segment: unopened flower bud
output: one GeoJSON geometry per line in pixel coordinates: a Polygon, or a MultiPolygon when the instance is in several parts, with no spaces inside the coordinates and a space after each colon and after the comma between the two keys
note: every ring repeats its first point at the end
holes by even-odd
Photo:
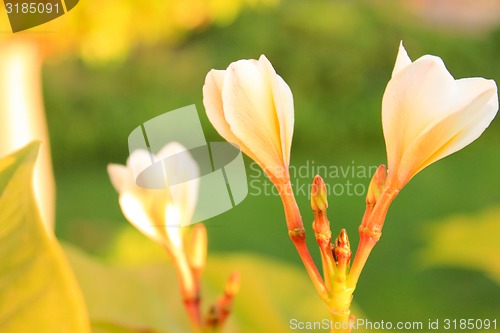
{"type": "Polygon", "coordinates": [[[328,206],[326,185],[321,177],[318,174],[314,179],[312,184],[311,195],[311,206],[314,213],[314,217],[313,228],[315,235],[315,237],[320,247],[324,247],[328,246],[331,242],[331,238],[330,223],[328,219],[326,214],[326,210],[328,206]]]}
{"type": "Polygon", "coordinates": [[[225,287],[224,291],[226,296],[234,297],[239,291],[240,287],[240,274],[237,272],[232,272],[227,281],[225,287]]]}
{"type": "Polygon", "coordinates": [[[380,165],[375,173],[372,178],[367,192],[366,203],[371,205],[375,205],[379,198],[382,192],[386,181],[387,171],[385,165],[380,165]]]}
{"type": "Polygon", "coordinates": [[[319,175],[316,175],[313,181],[311,191],[311,206],[313,211],[316,212],[320,211],[325,212],[328,206],[327,195],[327,190],[326,185],[323,180],[319,175]]]}
{"type": "Polygon", "coordinates": [[[201,223],[197,223],[192,229],[190,237],[188,244],[188,250],[187,252],[189,263],[193,270],[199,274],[201,273],[205,266],[207,251],[207,235],[205,226],[201,223]]]}
{"type": "Polygon", "coordinates": [[[210,307],[208,316],[206,320],[206,326],[212,330],[217,331],[223,326],[229,315],[231,311],[234,296],[238,293],[240,286],[240,276],[238,272],[233,272],[229,277],[226,283],[223,295],[218,298],[216,303],[211,307],[210,307]]]}
{"type": "Polygon", "coordinates": [[[347,265],[351,258],[352,253],[350,248],[350,244],[347,233],[345,229],[342,229],[339,235],[335,241],[334,252],[334,256],[337,262],[339,262],[339,266],[341,264],[347,265]]]}

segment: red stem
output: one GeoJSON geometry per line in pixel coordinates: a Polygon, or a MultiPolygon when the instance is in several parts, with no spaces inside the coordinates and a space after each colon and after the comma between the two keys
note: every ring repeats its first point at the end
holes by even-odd
{"type": "Polygon", "coordinates": [[[284,207],[289,236],[295,246],[308,274],[321,298],[326,300],[328,297],[328,291],[325,286],[324,282],[311,256],[306,243],[305,232],[300,212],[294,196],[289,179],[287,182],[283,183],[274,182],[279,191],[284,207]]]}

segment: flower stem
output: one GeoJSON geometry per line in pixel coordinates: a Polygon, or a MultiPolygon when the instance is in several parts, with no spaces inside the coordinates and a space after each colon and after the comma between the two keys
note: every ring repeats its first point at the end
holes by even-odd
{"type": "Polygon", "coordinates": [[[371,237],[360,227],[359,231],[360,235],[360,239],[356,253],[346,285],[354,291],[358,281],[361,273],[372,250],[378,240],[378,238],[371,237]]]}
{"type": "Polygon", "coordinates": [[[318,244],[320,251],[322,263],[323,273],[326,289],[331,293],[333,286],[333,280],[334,278],[336,265],[333,256],[332,252],[330,224],[326,215],[326,211],[315,211],[314,214],[313,230],[314,230],[316,240],[318,244]]]}
{"type": "Polygon", "coordinates": [[[200,288],[199,279],[196,279],[193,272],[190,267],[186,256],[183,252],[175,249],[171,251],[166,251],[170,252],[175,269],[177,273],[182,296],[185,309],[193,327],[194,332],[202,332],[202,323],[200,305],[200,293],[199,295],[200,288]]]}
{"type": "Polygon", "coordinates": [[[347,287],[355,289],[360,275],[373,248],[381,237],[383,225],[390,205],[399,192],[395,187],[390,186],[383,189],[380,197],[371,211],[372,207],[367,204],[367,211],[359,228],[360,240],[352,266],[347,281],[347,287]]]}
{"type": "Polygon", "coordinates": [[[350,307],[352,299],[353,289],[346,288],[345,280],[342,282],[338,282],[334,284],[334,289],[328,307],[330,315],[333,325],[331,332],[334,333],[351,333],[350,324],[351,316],[350,311],[350,307]]]}
{"type": "Polygon", "coordinates": [[[275,182],[284,206],[285,213],[289,236],[296,248],[298,253],[317,292],[323,300],[328,299],[328,295],[329,293],[321,276],[311,256],[306,243],[306,237],[301,215],[293,193],[293,191],[289,180],[281,183],[275,182]]]}
{"type": "Polygon", "coordinates": [[[333,289],[333,281],[335,273],[335,263],[331,253],[331,247],[321,246],[320,247],[320,252],[322,260],[323,271],[326,287],[329,291],[333,289]]]}
{"type": "Polygon", "coordinates": [[[350,321],[351,317],[350,312],[350,307],[354,290],[354,288],[349,288],[346,284],[349,265],[351,257],[351,251],[347,233],[343,228],[335,242],[335,246],[334,250],[337,267],[334,278],[332,291],[328,306],[331,319],[335,325],[332,328],[332,332],[337,333],[350,333],[350,321]]]}
{"type": "Polygon", "coordinates": [[[350,308],[352,297],[361,273],[371,252],[381,235],[381,231],[390,205],[398,193],[398,190],[393,187],[386,187],[383,191],[375,204],[367,201],[366,210],[360,227],[359,228],[360,239],[353,263],[348,275],[346,277],[347,262],[337,255],[337,267],[332,294],[329,305],[330,317],[335,325],[332,329],[331,333],[351,333],[350,322],[351,321],[350,308]]]}
{"type": "MultiPolygon", "coordinates": [[[[350,323],[352,319],[350,308],[354,292],[360,275],[373,248],[381,236],[381,231],[390,205],[399,192],[395,186],[388,186],[381,189],[382,184],[378,184],[382,192],[375,193],[367,199],[366,210],[359,228],[360,240],[356,254],[351,268],[349,269],[351,254],[347,233],[343,229],[336,241],[335,251],[335,259],[332,254],[330,225],[326,216],[326,200],[319,196],[312,201],[312,205],[315,216],[313,227],[320,250],[325,279],[323,280],[307,248],[304,229],[301,215],[293,193],[289,179],[285,181],[278,181],[271,179],[279,191],[284,207],[289,236],[294,244],[313,283],[318,294],[327,305],[332,323],[332,333],[351,333],[350,323]]],[[[385,177],[385,166],[379,173],[385,177]]]]}

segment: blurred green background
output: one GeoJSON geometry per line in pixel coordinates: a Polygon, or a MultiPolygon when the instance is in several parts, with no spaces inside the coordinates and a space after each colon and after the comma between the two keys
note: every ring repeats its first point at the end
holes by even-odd
{"type": "MultiPolygon", "coordinates": [[[[246,6],[233,21],[200,26],[174,41],[134,46],[125,58],[103,62],[84,61],[77,55],[47,59],[43,74],[45,103],[49,126],[57,185],[57,236],[107,261],[127,260],[115,252],[123,234],[133,230],[121,214],[116,193],[108,179],[105,166],[110,162],[124,164],[128,154],[127,137],[134,128],[153,117],[189,104],[197,106],[208,141],[221,140],[206,118],[202,102],[202,88],[206,74],[211,68],[224,69],[232,61],[266,55],[293,91],[295,103],[295,130],[292,153],[292,165],[298,167],[312,161],[318,166],[369,166],[386,163],[380,116],[381,99],[395,60],[398,44],[402,39],[412,60],[426,54],[440,55],[455,78],[480,76],[500,81],[500,27],[466,26],[462,24],[434,24],[419,6],[405,6],[395,1],[311,1],[289,0],[278,4],[246,6]]],[[[500,160],[499,156],[500,124],[496,119],[482,137],[464,150],[426,169],[411,181],[391,207],[382,238],[366,266],[355,294],[355,302],[370,319],[390,321],[425,321],[436,318],[500,318],[500,275],[494,275],[500,264],[498,240],[500,212],[494,211],[486,218],[476,218],[500,205],[500,160]],[[449,236],[456,223],[442,224],[460,218],[462,230],[468,230],[454,242],[435,241],[449,236]],[[475,223],[486,219],[488,227],[478,233],[475,223]]],[[[301,266],[298,256],[288,238],[282,208],[278,196],[250,196],[233,210],[207,221],[210,255],[225,253],[256,253],[301,266]]],[[[357,244],[357,228],[364,210],[364,196],[331,195],[329,212],[334,234],[346,227],[354,249],[357,244]]],[[[318,260],[310,227],[312,219],[307,196],[299,195],[298,200],[309,235],[312,251],[318,260]]],[[[327,184],[369,184],[369,178],[341,177],[326,177],[327,184]]],[[[299,184],[309,184],[312,175],[299,178],[299,184]]],[[[411,1],[422,6],[426,1],[411,1]]],[[[256,173],[248,167],[249,176],[256,173]]]]}

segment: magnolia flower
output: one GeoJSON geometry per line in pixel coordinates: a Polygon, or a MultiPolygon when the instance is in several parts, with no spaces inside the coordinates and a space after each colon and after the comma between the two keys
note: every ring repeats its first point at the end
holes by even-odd
{"type": "Polygon", "coordinates": [[[226,140],[239,146],[241,150],[256,162],[272,179],[288,180],[289,176],[288,171],[294,120],[293,98],[290,88],[276,72],[266,57],[262,55],[259,60],[240,60],[230,64],[226,70],[211,70],[207,75],[203,90],[203,100],[208,118],[219,133],[226,140]]]}
{"type": "Polygon", "coordinates": [[[455,80],[446,68],[442,60],[438,57],[426,55],[412,62],[401,43],[392,76],[384,93],[382,105],[382,120],[388,160],[388,185],[400,189],[417,173],[427,166],[463,148],[478,138],[488,126],[495,116],[498,109],[497,87],[494,81],[481,78],[468,78],[455,80]]]}
{"type": "Polygon", "coordinates": [[[172,142],[160,150],[157,155],[151,156],[147,150],[135,150],[128,159],[126,166],[114,164],[108,165],[108,173],[112,183],[119,194],[119,202],[123,213],[129,222],[147,236],[170,249],[180,248],[182,244],[182,226],[190,224],[197,200],[198,190],[198,183],[193,175],[199,174],[198,164],[181,144],[172,142]],[[145,170],[152,165],[152,161],[159,161],[182,152],[182,160],[177,159],[177,163],[163,163],[161,178],[159,182],[166,185],[164,189],[149,189],[138,186],[136,182],[137,173],[145,170]],[[193,180],[173,186],[168,186],[167,180],[177,178],[183,173],[188,173],[193,180]]]}

